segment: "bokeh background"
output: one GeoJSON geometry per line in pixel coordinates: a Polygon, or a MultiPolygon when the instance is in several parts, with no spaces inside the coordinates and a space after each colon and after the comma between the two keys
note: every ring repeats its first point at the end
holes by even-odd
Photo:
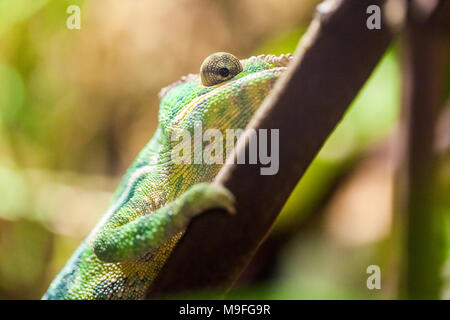
{"type": "MultiPolygon", "coordinates": [[[[214,51],[228,51],[242,58],[263,53],[278,54],[292,52],[312,17],[316,1],[274,0],[154,0],[150,1],[90,0],[0,0],[0,299],[38,299],[78,245],[94,225],[106,207],[121,176],[138,152],[152,136],[157,124],[158,90],[188,73],[197,73],[202,60],[214,51]],[[81,7],[81,30],[71,30],[66,27],[67,7],[74,4],[81,7]]],[[[270,235],[227,298],[307,299],[390,298],[395,297],[396,269],[396,249],[392,242],[392,196],[395,148],[393,144],[400,105],[400,74],[398,44],[394,43],[385,56],[291,196],[270,235]],[[382,290],[367,290],[368,265],[381,266],[382,290]]],[[[450,172],[448,165],[443,167],[440,176],[448,188],[450,172]]],[[[450,219],[446,218],[447,230],[450,235],[450,219]]],[[[444,290],[443,295],[450,298],[450,292],[444,290]]],[[[450,265],[444,272],[450,277],[450,265]]]]}

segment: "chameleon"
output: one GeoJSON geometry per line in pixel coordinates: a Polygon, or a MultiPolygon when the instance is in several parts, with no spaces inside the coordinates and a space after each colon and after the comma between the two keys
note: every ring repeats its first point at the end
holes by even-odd
{"type": "Polygon", "coordinates": [[[223,164],[185,163],[173,160],[173,154],[180,140],[173,139],[173,135],[183,131],[193,134],[195,123],[201,123],[203,130],[214,128],[223,132],[227,129],[244,129],[257,109],[273,87],[276,81],[287,69],[292,58],[292,54],[254,56],[241,60],[229,53],[217,52],[207,57],[201,65],[199,74],[190,74],[161,90],[159,94],[160,101],[157,128],[153,136],[137,156],[123,176],[107,209],[91,232],[76,250],[63,268],[57,275],[42,298],[50,300],[75,299],[101,300],[106,299],[143,299],[194,216],[211,209],[221,209],[234,214],[234,198],[230,191],[212,183],[223,164]]]}

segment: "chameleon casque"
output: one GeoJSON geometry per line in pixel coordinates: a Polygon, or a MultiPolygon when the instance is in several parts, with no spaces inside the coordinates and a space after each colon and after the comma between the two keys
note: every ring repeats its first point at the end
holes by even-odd
{"type": "Polygon", "coordinates": [[[177,164],[171,159],[172,152],[178,141],[172,141],[171,136],[179,130],[187,130],[192,134],[195,123],[201,122],[204,130],[214,128],[224,132],[228,129],[243,129],[273,87],[274,83],[287,68],[293,55],[263,55],[241,60],[229,53],[219,52],[207,57],[201,66],[200,74],[191,74],[160,91],[159,124],[154,135],[127,170],[120,183],[107,210],[90,234],[79,247],[51,284],[43,299],[142,299],[184,232],[191,218],[209,209],[217,208],[234,212],[233,196],[224,188],[211,183],[222,165],[218,164],[177,164]]]}

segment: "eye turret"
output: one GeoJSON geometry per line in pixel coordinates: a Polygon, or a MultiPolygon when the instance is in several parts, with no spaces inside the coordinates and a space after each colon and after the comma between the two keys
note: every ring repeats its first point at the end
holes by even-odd
{"type": "Polygon", "coordinates": [[[243,67],[239,59],[233,55],[229,53],[223,52],[217,52],[207,57],[203,62],[200,69],[201,81],[204,86],[212,86],[228,80],[232,78],[238,74],[243,71],[243,67]]]}

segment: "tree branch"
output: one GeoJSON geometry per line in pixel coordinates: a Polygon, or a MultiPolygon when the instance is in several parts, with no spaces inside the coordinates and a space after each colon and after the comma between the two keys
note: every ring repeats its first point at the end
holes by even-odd
{"type": "Polygon", "coordinates": [[[445,47],[448,36],[440,21],[448,23],[450,19],[449,1],[443,1],[429,12],[419,6],[419,1],[411,1],[408,8],[408,19],[403,41],[403,90],[402,153],[396,189],[397,212],[397,226],[400,233],[402,252],[400,271],[400,297],[408,299],[439,299],[441,287],[441,271],[445,252],[443,235],[444,231],[439,211],[436,208],[436,188],[437,160],[432,143],[435,139],[435,131],[439,109],[444,105],[445,71],[448,66],[448,52],[445,47]],[[447,2],[447,12],[442,6],[447,2]],[[448,17],[443,20],[443,15],[448,17]]]}

